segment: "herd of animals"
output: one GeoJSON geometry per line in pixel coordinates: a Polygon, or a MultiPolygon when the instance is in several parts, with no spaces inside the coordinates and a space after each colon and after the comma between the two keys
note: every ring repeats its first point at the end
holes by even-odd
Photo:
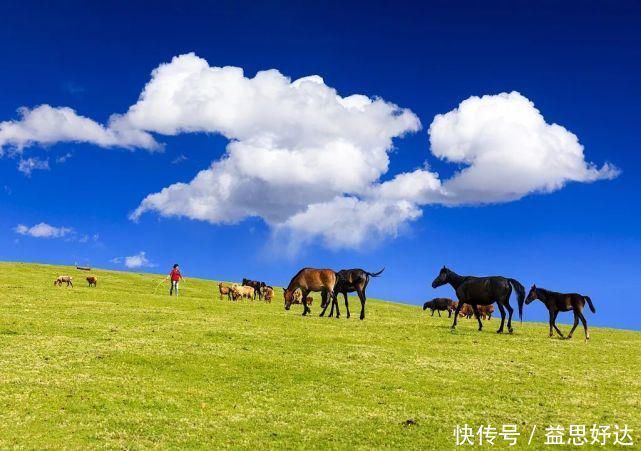
{"type": "MultiPolygon", "coordinates": [[[[512,323],[513,309],[509,302],[513,289],[516,293],[520,318],[522,318],[523,307],[538,299],[545,305],[549,313],[549,336],[552,337],[555,330],[561,338],[571,339],[580,321],[584,328],[586,340],[590,338],[583,310],[586,304],[593,313],[597,313],[590,297],[576,293],[560,293],[538,287],[534,284],[526,296],[524,287],[517,280],[500,276],[479,277],[475,276],[461,276],[444,266],[432,283],[432,289],[448,284],[454,289],[458,302],[448,298],[435,298],[424,303],[423,310],[430,309],[432,314],[447,311],[449,317],[455,316],[451,329],[455,329],[459,317],[471,318],[476,317],[480,332],[483,328],[482,320],[490,320],[494,311],[493,303],[497,304],[501,317],[501,321],[497,333],[503,333],[507,313],[507,331],[513,333],[512,323]],[[569,334],[565,337],[556,324],[558,313],[572,311],[574,316],[574,324],[569,334]]],[[[310,306],[314,300],[309,293],[318,291],[321,295],[321,317],[325,315],[327,308],[331,305],[329,317],[333,316],[336,309],[336,318],[341,317],[337,298],[339,294],[343,294],[347,318],[351,318],[347,293],[356,293],[361,303],[360,320],[365,319],[366,290],[371,277],[379,277],[385,269],[372,273],[359,268],[336,271],[329,269],[303,268],[294,275],[287,287],[283,289],[284,308],[289,311],[292,304],[302,304],[304,317],[311,312],[310,306]]],[[[257,299],[270,303],[274,296],[274,288],[264,282],[244,278],[241,284],[224,285],[220,282],[218,286],[221,301],[225,295],[229,300],[257,299]]],[[[53,283],[59,286],[65,285],[73,287],[72,276],[59,276],[53,283]]],[[[97,278],[89,275],[86,279],[90,287],[97,287],[97,278]]]]}

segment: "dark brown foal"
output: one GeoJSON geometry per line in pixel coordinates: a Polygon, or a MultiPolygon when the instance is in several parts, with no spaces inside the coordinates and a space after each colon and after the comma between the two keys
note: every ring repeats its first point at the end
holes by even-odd
{"type": "Polygon", "coordinates": [[[573,311],[574,315],[574,324],[567,338],[571,339],[580,319],[584,327],[585,335],[586,340],[590,339],[586,319],[582,312],[586,302],[593,313],[597,313],[590,298],[590,297],[575,293],[559,293],[537,287],[533,284],[525,301],[527,305],[537,299],[541,300],[547,308],[549,312],[549,336],[553,337],[553,328],[558,333],[561,338],[565,337],[556,325],[556,319],[559,312],[573,311]]]}

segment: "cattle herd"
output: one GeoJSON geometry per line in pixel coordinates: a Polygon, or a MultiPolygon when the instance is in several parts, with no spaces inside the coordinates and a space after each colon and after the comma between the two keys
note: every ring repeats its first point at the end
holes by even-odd
{"type": "MultiPolygon", "coordinates": [[[[586,319],[583,313],[584,306],[587,304],[592,313],[597,313],[590,297],[576,293],[559,293],[532,285],[527,297],[524,288],[517,280],[500,276],[480,277],[459,275],[444,266],[432,283],[433,288],[448,284],[454,289],[458,302],[448,298],[435,298],[424,303],[423,310],[429,309],[432,317],[436,311],[440,317],[442,312],[448,312],[448,317],[454,317],[451,329],[455,329],[459,317],[468,318],[476,317],[480,331],[483,327],[482,320],[491,320],[495,302],[498,307],[501,318],[498,334],[503,332],[507,313],[507,328],[509,333],[513,332],[512,323],[513,309],[509,302],[513,289],[517,296],[519,316],[522,317],[523,307],[538,299],[545,305],[549,313],[549,336],[552,337],[555,330],[561,338],[566,338],[556,325],[557,313],[572,311],[574,315],[574,324],[567,338],[571,338],[580,321],[584,328],[586,340],[590,338],[586,319]]],[[[325,315],[327,308],[331,305],[329,317],[333,316],[336,309],[336,318],[341,317],[337,298],[339,294],[343,294],[347,318],[351,318],[347,293],[356,293],[361,304],[360,320],[365,319],[366,290],[371,277],[379,277],[385,269],[372,273],[359,268],[336,271],[329,269],[303,268],[295,274],[283,292],[285,310],[290,310],[291,305],[300,303],[303,307],[303,317],[311,312],[310,306],[313,301],[310,292],[319,292],[321,296],[321,317],[325,315]]],[[[226,298],[231,301],[237,301],[241,299],[262,300],[270,303],[274,296],[274,288],[261,281],[243,279],[241,284],[218,284],[220,299],[226,298]]],[[[53,285],[73,287],[73,276],[58,276],[53,285]]],[[[89,276],[85,278],[90,287],[97,287],[97,277],[89,276]]]]}

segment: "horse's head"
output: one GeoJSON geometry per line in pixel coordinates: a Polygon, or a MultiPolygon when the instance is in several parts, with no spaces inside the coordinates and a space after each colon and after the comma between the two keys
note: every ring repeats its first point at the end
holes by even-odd
{"type": "Polygon", "coordinates": [[[294,299],[294,294],[293,290],[285,289],[283,289],[283,293],[284,303],[285,310],[289,310],[294,299]]]}
{"type": "Polygon", "coordinates": [[[448,283],[448,276],[450,271],[444,266],[443,266],[439,273],[439,274],[434,280],[432,283],[432,288],[436,288],[440,286],[444,285],[448,283]]]}
{"type": "Polygon", "coordinates": [[[527,305],[528,305],[535,300],[538,299],[538,294],[537,289],[535,285],[532,285],[532,286],[526,298],[525,303],[527,305]]]}

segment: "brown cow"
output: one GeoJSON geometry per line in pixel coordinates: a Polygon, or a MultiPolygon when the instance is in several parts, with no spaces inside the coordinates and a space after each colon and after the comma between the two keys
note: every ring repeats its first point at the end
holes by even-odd
{"type": "Polygon", "coordinates": [[[491,320],[492,316],[492,315],[495,310],[493,305],[479,305],[478,308],[479,314],[481,318],[481,319],[486,320],[491,320]]]}
{"type": "Polygon", "coordinates": [[[87,283],[88,281],[89,287],[96,287],[97,285],[97,277],[95,276],[90,276],[86,277],[86,279],[87,283]]]}
{"type": "Polygon", "coordinates": [[[465,304],[461,307],[459,315],[460,317],[471,318],[474,314],[474,312],[472,306],[468,304],[465,304]]]}
{"type": "MultiPolygon", "coordinates": [[[[292,303],[295,304],[300,305],[302,300],[302,294],[301,290],[295,290],[293,299],[292,303]]],[[[308,306],[313,304],[313,299],[311,296],[307,296],[306,299],[306,303],[308,306]]]]}
{"type": "MultiPolygon", "coordinates": [[[[494,311],[494,305],[479,305],[477,306],[479,313],[480,319],[485,320],[490,320],[494,311]]],[[[461,308],[459,315],[460,317],[464,317],[468,319],[472,318],[474,315],[474,311],[472,306],[468,304],[464,304],[461,308]]]]}
{"type": "Polygon", "coordinates": [[[220,300],[222,300],[223,296],[227,296],[228,300],[231,300],[231,296],[232,292],[230,287],[226,286],[221,282],[218,284],[219,290],[220,300]]]}
{"type": "Polygon", "coordinates": [[[273,299],[274,293],[273,287],[269,286],[265,286],[261,288],[261,293],[265,302],[271,303],[272,299],[273,299]]]}

